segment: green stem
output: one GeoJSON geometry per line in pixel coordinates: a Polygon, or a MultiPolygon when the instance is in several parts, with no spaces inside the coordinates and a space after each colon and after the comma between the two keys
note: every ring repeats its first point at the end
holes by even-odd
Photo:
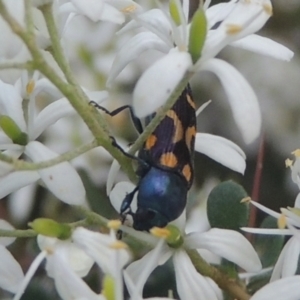
{"type": "Polygon", "coordinates": [[[24,0],[25,16],[25,21],[28,34],[32,37],[34,36],[34,26],[32,14],[32,0],[24,0]]]}
{"type": "Polygon", "coordinates": [[[171,109],[171,108],[175,103],[188,83],[193,73],[189,72],[187,72],[176,88],[170,96],[163,107],[157,112],[155,116],[144,130],[143,132],[138,138],[132,146],[129,151],[130,154],[135,154],[143,145],[146,140],[164,118],[166,115],[167,111],[171,109]]]}
{"type": "Polygon", "coordinates": [[[199,254],[196,250],[187,249],[186,251],[190,258],[197,271],[204,276],[209,277],[215,281],[222,290],[226,291],[232,295],[234,299],[241,300],[249,300],[250,296],[240,284],[234,279],[229,277],[225,274],[216,268],[207,263],[199,254]]]}
{"type": "Polygon", "coordinates": [[[0,70],[9,69],[22,69],[33,70],[33,67],[34,65],[32,61],[29,61],[25,63],[18,63],[14,62],[2,63],[0,65],[0,70]]]}
{"type": "Polygon", "coordinates": [[[8,237],[25,238],[36,237],[37,235],[37,233],[33,230],[30,229],[26,230],[6,230],[0,229],[0,236],[3,237],[8,237]]]}
{"type": "Polygon", "coordinates": [[[76,209],[79,214],[85,216],[86,224],[87,225],[93,225],[106,226],[106,224],[111,220],[109,220],[94,212],[93,212],[86,208],[81,206],[76,206],[76,209]]]}

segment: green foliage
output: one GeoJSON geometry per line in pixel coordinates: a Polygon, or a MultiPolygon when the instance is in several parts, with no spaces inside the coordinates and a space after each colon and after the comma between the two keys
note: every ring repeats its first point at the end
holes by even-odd
{"type": "MultiPolygon", "coordinates": [[[[284,236],[278,235],[271,235],[259,234],[255,235],[254,246],[256,250],[260,257],[262,263],[263,269],[274,265],[279,257],[284,241],[284,236]]],[[[263,228],[277,228],[277,221],[273,216],[269,216],[265,218],[260,227],[263,228]]]]}
{"type": "Polygon", "coordinates": [[[207,207],[207,211],[208,219],[210,223],[211,227],[215,227],[219,228],[237,230],[235,231],[240,231],[240,227],[246,226],[248,222],[249,214],[249,205],[246,203],[241,203],[241,200],[247,196],[246,192],[242,186],[232,181],[225,181],[214,188],[211,192],[208,198],[207,207]]]}

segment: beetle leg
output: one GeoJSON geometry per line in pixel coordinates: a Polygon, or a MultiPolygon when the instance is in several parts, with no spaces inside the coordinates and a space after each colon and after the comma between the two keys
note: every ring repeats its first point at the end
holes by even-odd
{"type": "Polygon", "coordinates": [[[123,222],[125,219],[127,214],[132,215],[133,213],[130,207],[134,197],[135,193],[138,191],[139,187],[138,185],[134,190],[126,195],[121,205],[120,212],[121,215],[123,219],[124,218],[123,222]]]}
{"type": "Polygon", "coordinates": [[[143,131],[143,128],[140,119],[136,117],[131,106],[129,105],[125,105],[118,108],[110,112],[110,111],[96,103],[95,101],[90,101],[90,104],[99,109],[103,111],[112,117],[116,115],[122,111],[128,108],[130,113],[131,118],[134,125],[134,126],[140,135],[143,131]]]}

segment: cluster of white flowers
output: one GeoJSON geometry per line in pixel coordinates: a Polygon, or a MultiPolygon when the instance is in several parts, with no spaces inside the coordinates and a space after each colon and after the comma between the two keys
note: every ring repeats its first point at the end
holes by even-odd
{"type": "MultiPolygon", "coordinates": [[[[75,149],[70,136],[75,125],[69,117],[84,116],[85,110],[94,109],[86,104],[88,98],[101,105],[104,99],[113,99],[112,87],[128,69],[128,65],[147,51],[155,50],[159,52],[154,61],[150,55],[147,68],[140,77],[133,91],[133,108],[137,117],[142,118],[152,113],[165,104],[181,82],[202,71],[211,71],[218,77],[228,99],[235,122],[245,142],[250,144],[258,137],[261,127],[261,114],[257,97],[247,80],[230,64],[216,57],[222,49],[229,45],[272,57],[280,60],[289,61],[294,53],[279,43],[256,34],[273,14],[271,0],[235,0],[211,6],[208,0],[199,9],[205,29],[198,39],[199,27],[193,30],[194,23],[188,20],[190,9],[188,0],[171,0],[169,13],[165,7],[152,8],[149,0],[141,5],[131,0],[25,0],[0,0],[0,129],[0,199],[11,194],[16,208],[20,210],[20,201],[28,187],[27,199],[33,199],[32,185],[40,184],[48,189],[56,198],[70,205],[87,205],[85,188],[75,167],[84,167],[95,181],[100,171],[93,175],[94,167],[86,153],[101,144],[93,144],[92,127],[83,117],[84,122],[76,118],[82,148],[75,149]],[[96,53],[101,47],[103,56],[95,60],[96,69],[106,80],[107,90],[92,91],[81,86],[87,84],[84,79],[77,87],[68,64],[78,57],[73,48],[76,30],[90,51],[96,53]],[[85,97],[83,105],[71,101],[68,97],[75,89],[75,95],[82,93],[85,97]],[[39,103],[44,96],[51,102],[47,106],[39,103]],[[36,67],[35,54],[45,66],[36,67]],[[191,46],[197,39],[204,45],[191,46]],[[108,54],[102,49],[114,47],[108,54]],[[27,40],[22,30],[28,33],[27,40]],[[75,163],[68,162],[75,157],[75,163]],[[110,62],[110,70],[105,66],[110,62]]],[[[172,229],[153,229],[151,233],[138,232],[115,221],[108,222],[109,234],[104,234],[80,227],[72,228],[68,237],[60,240],[59,236],[37,234],[37,241],[40,251],[24,276],[22,268],[7,248],[15,239],[0,237],[0,287],[14,295],[14,299],[20,299],[42,261],[46,260],[45,268],[48,277],[52,278],[59,296],[63,299],[76,299],[123,300],[123,279],[132,300],[143,300],[143,288],[153,270],[171,258],[174,266],[177,291],[180,299],[223,300],[222,291],[212,278],[200,274],[191,258],[191,253],[199,254],[209,262],[212,256],[232,262],[247,272],[258,273],[262,267],[259,257],[249,241],[239,232],[227,229],[212,228],[204,231],[187,226],[185,211],[171,226],[180,239],[174,244],[168,238],[172,229]],[[153,248],[139,260],[132,262],[127,245],[116,238],[116,231],[121,226],[122,230],[153,248]],[[95,263],[103,271],[102,293],[95,293],[82,278],[88,274],[95,263]]],[[[276,230],[280,234],[293,235],[285,246],[274,269],[270,284],[257,292],[251,299],[283,299],[289,293],[291,299],[299,299],[299,276],[295,276],[300,251],[299,214],[300,193],[293,209],[285,209],[281,212],[286,218],[287,230],[276,230]]],[[[238,145],[224,138],[206,133],[196,133],[195,149],[234,171],[244,174],[246,166],[246,155],[238,145]]],[[[118,212],[126,194],[134,189],[133,184],[123,181],[113,185],[120,166],[115,159],[107,176],[108,168],[102,167],[103,177],[107,184],[107,193],[112,204],[118,212]]],[[[292,168],[293,179],[300,188],[299,169],[300,160],[296,160],[292,168]]],[[[0,229],[14,232],[14,228],[4,220],[0,220],[0,229]]],[[[207,103],[198,108],[197,116],[206,107],[207,103]]],[[[282,215],[266,210],[278,219],[282,215]]],[[[101,153],[105,160],[112,156],[101,153]]]]}

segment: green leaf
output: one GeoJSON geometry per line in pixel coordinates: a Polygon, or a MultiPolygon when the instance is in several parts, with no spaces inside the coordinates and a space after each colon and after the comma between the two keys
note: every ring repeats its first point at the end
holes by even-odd
{"type": "Polygon", "coordinates": [[[59,223],[51,219],[43,218],[39,218],[32,221],[34,222],[29,223],[29,226],[35,231],[39,234],[40,234],[51,237],[56,237],[56,238],[64,240],[70,238],[71,234],[71,227],[68,225],[59,223]]]}
{"type": "Polygon", "coordinates": [[[200,58],[205,41],[207,33],[207,22],[204,10],[200,9],[198,9],[194,14],[191,23],[189,36],[189,40],[188,51],[190,54],[192,58],[193,63],[195,64],[199,58],[200,58]]]}
{"type": "Polygon", "coordinates": [[[214,188],[211,192],[208,198],[207,207],[207,211],[208,219],[210,223],[211,227],[214,227],[233,230],[240,231],[240,227],[246,226],[248,224],[249,214],[249,205],[246,203],[241,203],[241,200],[247,196],[246,192],[242,186],[232,181],[225,181],[214,188]]]}
{"type": "MultiPolygon", "coordinates": [[[[254,247],[260,257],[262,264],[263,268],[266,268],[272,266],[276,263],[282,249],[284,241],[284,236],[278,235],[274,235],[256,234],[254,241],[254,247]]],[[[271,216],[265,218],[260,227],[263,228],[277,228],[277,219],[271,216]]]]}
{"type": "Polygon", "coordinates": [[[18,126],[13,119],[8,116],[4,115],[3,115],[1,116],[0,117],[0,126],[5,133],[13,142],[13,143],[18,144],[23,146],[27,144],[27,140],[28,138],[26,133],[22,132],[18,126]]]}

